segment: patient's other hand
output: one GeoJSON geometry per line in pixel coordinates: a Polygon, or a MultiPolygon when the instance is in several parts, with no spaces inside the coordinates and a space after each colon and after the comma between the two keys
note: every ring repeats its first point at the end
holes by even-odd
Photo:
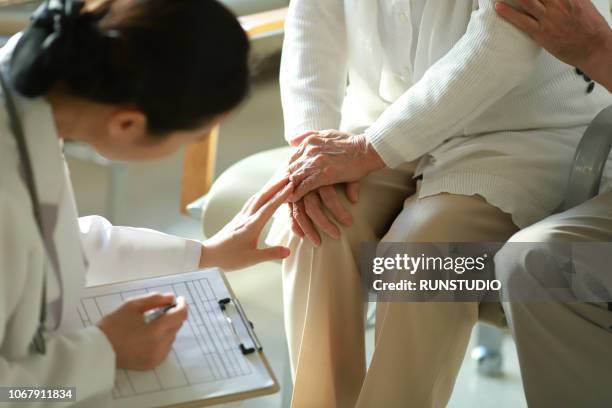
{"type": "MultiPolygon", "coordinates": [[[[334,186],[325,186],[307,194],[304,198],[294,203],[289,203],[289,208],[292,230],[296,235],[307,238],[316,246],[320,245],[321,238],[315,226],[334,239],[338,239],[340,235],[340,231],[332,219],[333,218],[340,223],[348,227],[352,225],[353,219],[350,213],[343,205],[334,186]],[[325,208],[331,213],[331,217],[326,213],[325,208]]],[[[358,201],[359,191],[359,182],[354,182],[346,184],[346,195],[350,202],[354,204],[358,201]]]]}
{"type": "Polygon", "coordinates": [[[506,20],[530,36],[533,40],[565,63],[581,68],[588,73],[588,66],[593,58],[599,53],[603,52],[605,43],[610,41],[610,29],[609,25],[590,0],[515,0],[522,10],[516,9],[509,5],[500,1],[496,2],[495,9],[506,20]]]}
{"type": "Polygon", "coordinates": [[[282,246],[270,247],[261,249],[257,247],[259,238],[263,229],[274,213],[287,199],[294,189],[286,176],[280,180],[269,182],[261,191],[250,198],[239,213],[218,233],[203,243],[200,265],[201,268],[215,266],[225,269],[240,269],[261,262],[286,258],[290,253],[289,249],[282,246]]]}

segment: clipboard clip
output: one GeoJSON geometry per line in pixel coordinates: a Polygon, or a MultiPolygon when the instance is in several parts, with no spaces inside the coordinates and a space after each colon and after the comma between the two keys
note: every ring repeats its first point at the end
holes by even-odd
{"type": "Polygon", "coordinates": [[[226,320],[230,326],[236,339],[239,344],[239,347],[243,355],[247,355],[257,351],[262,351],[263,349],[254,331],[254,326],[252,322],[248,320],[241,305],[237,299],[228,297],[219,300],[218,303],[221,310],[226,320]],[[246,342],[242,340],[240,336],[234,321],[227,312],[227,305],[231,303],[233,304],[245,327],[249,338],[246,342]]]}

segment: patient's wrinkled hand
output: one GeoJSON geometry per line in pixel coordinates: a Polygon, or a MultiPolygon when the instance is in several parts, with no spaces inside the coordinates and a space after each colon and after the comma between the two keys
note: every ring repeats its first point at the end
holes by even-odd
{"type": "MultiPolygon", "coordinates": [[[[307,238],[316,246],[320,245],[321,239],[319,232],[315,226],[334,239],[338,239],[340,235],[340,230],[331,218],[348,227],[352,225],[353,219],[349,211],[344,207],[334,186],[324,186],[304,196],[304,198],[294,203],[289,203],[289,208],[292,230],[296,235],[307,238]],[[331,213],[331,217],[326,213],[325,208],[331,213]]],[[[359,182],[354,182],[346,184],[346,195],[350,202],[354,204],[358,201],[359,189],[359,182]]]]}
{"type": "Polygon", "coordinates": [[[353,135],[335,130],[329,130],[318,132],[309,132],[293,140],[292,144],[299,147],[290,160],[288,168],[290,179],[296,188],[290,199],[292,203],[300,200],[307,194],[324,186],[330,186],[338,183],[359,181],[373,171],[383,168],[385,164],[363,135],[353,135]]]}
{"type": "Polygon", "coordinates": [[[260,249],[257,247],[259,238],[263,229],[274,213],[287,199],[293,190],[293,185],[286,176],[279,180],[269,182],[261,191],[250,198],[239,213],[219,232],[203,243],[200,268],[215,266],[226,269],[237,269],[261,262],[286,258],[290,253],[288,248],[281,246],[272,247],[260,249]]]}

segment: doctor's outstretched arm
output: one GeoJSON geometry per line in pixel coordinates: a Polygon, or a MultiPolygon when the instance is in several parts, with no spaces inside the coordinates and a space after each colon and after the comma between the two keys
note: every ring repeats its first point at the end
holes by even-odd
{"type": "Polygon", "coordinates": [[[192,271],[202,268],[217,266],[226,269],[235,269],[270,260],[286,258],[289,254],[289,250],[283,247],[257,248],[257,241],[265,225],[279,206],[283,204],[292,191],[292,186],[286,178],[269,182],[261,191],[250,199],[232,221],[213,237],[204,242],[195,241],[165,234],[148,229],[114,226],[105,218],[97,216],[84,217],[79,219],[83,245],[89,264],[88,276],[98,279],[103,275],[105,280],[127,280],[192,271]]]}

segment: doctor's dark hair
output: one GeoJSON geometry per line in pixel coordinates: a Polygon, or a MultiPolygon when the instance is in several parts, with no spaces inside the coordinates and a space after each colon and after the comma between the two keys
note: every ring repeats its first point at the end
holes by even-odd
{"type": "MultiPolygon", "coordinates": [[[[82,3],[71,0],[64,0],[63,5],[76,2],[78,11],[62,9],[61,17],[37,23],[39,27],[47,24],[46,38],[29,39],[29,54],[38,49],[39,55],[26,57],[19,55],[21,43],[28,34],[27,30],[15,49],[11,69],[15,86],[20,93],[31,97],[43,95],[56,85],[69,94],[102,103],[130,105],[142,111],[147,117],[149,133],[162,135],[172,131],[194,129],[205,124],[207,119],[236,107],[247,96],[249,79],[248,64],[249,43],[245,33],[232,13],[215,0],[102,0],[91,9],[81,11],[82,3]],[[54,35],[55,44],[49,46],[49,35],[54,35]]],[[[35,15],[30,29],[37,25],[35,15]]]]}

